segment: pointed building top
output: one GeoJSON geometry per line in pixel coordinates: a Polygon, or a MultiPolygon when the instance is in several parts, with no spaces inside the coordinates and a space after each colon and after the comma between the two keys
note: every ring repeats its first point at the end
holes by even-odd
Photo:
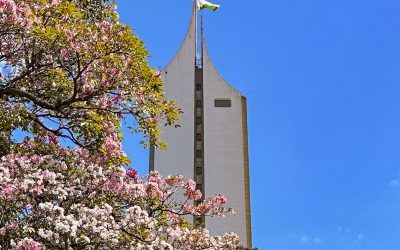
{"type": "Polygon", "coordinates": [[[196,43],[197,45],[197,16],[196,1],[194,1],[192,11],[192,13],[188,29],[183,42],[175,55],[172,60],[168,63],[164,69],[167,69],[173,62],[178,60],[183,57],[188,57],[193,58],[193,64],[189,66],[193,66],[195,61],[197,48],[196,43]]]}
{"type": "Polygon", "coordinates": [[[207,49],[203,31],[204,27],[202,15],[199,21],[199,15],[196,6],[196,0],[195,0],[193,4],[192,13],[188,29],[184,39],[179,49],[170,62],[166,66],[163,71],[165,71],[169,68],[176,63],[177,67],[181,68],[181,71],[188,67],[192,68],[195,66],[202,68],[213,73],[214,77],[218,79],[218,81],[222,82],[233,91],[241,95],[240,91],[231,86],[227,81],[225,81],[214,65],[207,49]]]}

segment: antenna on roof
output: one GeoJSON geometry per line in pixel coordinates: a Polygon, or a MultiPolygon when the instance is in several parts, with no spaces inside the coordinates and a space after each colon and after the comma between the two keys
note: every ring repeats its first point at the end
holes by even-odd
{"type": "Polygon", "coordinates": [[[202,68],[203,64],[203,37],[204,39],[203,34],[204,31],[203,26],[203,16],[204,15],[200,14],[200,24],[198,21],[199,14],[197,8],[196,9],[196,14],[195,12],[196,18],[196,65],[198,68],[202,68]]]}

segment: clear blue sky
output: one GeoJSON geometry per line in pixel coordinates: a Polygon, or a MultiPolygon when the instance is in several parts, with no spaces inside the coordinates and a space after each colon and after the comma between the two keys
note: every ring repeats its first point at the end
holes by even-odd
{"type": "MultiPolygon", "coordinates": [[[[209,52],[223,77],[248,97],[251,170],[251,185],[254,246],[268,250],[400,250],[400,0],[338,0],[332,1],[310,0],[213,0],[223,5],[216,13],[205,12],[205,31],[209,52]]],[[[157,0],[119,0],[119,10],[122,21],[134,27],[134,32],[142,38],[152,55],[151,64],[156,67],[162,67],[167,64],[179,47],[186,32],[192,5],[192,0],[161,1],[157,0]]],[[[137,145],[133,137],[124,143],[136,167],[144,174],[147,169],[147,153],[137,145]]]]}

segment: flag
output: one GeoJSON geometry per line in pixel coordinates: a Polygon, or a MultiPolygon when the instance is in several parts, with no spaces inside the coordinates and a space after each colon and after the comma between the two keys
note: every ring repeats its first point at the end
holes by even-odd
{"type": "Polygon", "coordinates": [[[200,11],[206,8],[211,10],[216,11],[220,6],[221,5],[213,4],[205,0],[196,0],[197,10],[200,11]]]}

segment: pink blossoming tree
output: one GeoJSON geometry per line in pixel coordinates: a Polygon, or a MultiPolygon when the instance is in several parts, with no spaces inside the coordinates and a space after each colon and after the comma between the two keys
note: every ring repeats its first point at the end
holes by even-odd
{"type": "Polygon", "coordinates": [[[163,178],[157,173],[152,173],[140,179],[134,169],[126,170],[129,162],[121,147],[121,122],[134,120],[130,127],[133,132],[143,133],[147,138],[146,142],[161,147],[165,146],[158,139],[160,127],[165,125],[174,126],[179,113],[173,102],[165,99],[158,73],[150,68],[147,62],[148,54],[139,38],[132,34],[129,27],[119,22],[114,1],[101,0],[0,0],[0,249],[238,249],[238,236],[232,233],[213,237],[206,229],[189,224],[189,216],[214,216],[223,217],[233,210],[224,208],[226,197],[218,195],[200,202],[202,194],[195,188],[197,184],[178,175],[163,178]],[[13,136],[18,130],[30,134],[22,141],[17,141],[13,136]],[[185,199],[181,202],[176,200],[176,193],[182,193],[185,199]]]}

